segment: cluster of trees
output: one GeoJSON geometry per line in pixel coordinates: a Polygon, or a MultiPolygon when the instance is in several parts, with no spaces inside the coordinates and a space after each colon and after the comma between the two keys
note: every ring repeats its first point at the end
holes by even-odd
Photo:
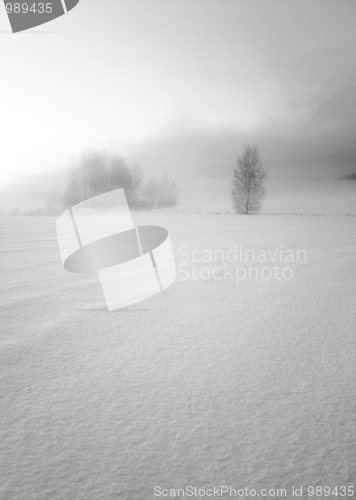
{"type": "MultiPolygon", "coordinates": [[[[137,163],[130,167],[121,156],[102,152],[87,152],[82,154],[80,161],[69,169],[69,177],[67,186],[63,194],[54,189],[48,195],[46,210],[42,208],[25,213],[24,215],[58,215],[66,209],[91,197],[116,189],[123,188],[130,207],[136,209],[154,208],[175,205],[178,201],[178,195],[177,188],[174,182],[170,182],[165,173],[160,179],[153,176],[145,182],[144,171],[137,163]]],[[[237,166],[233,173],[233,188],[231,193],[233,205],[236,213],[247,214],[257,214],[261,208],[261,202],[266,195],[264,183],[267,175],[264,169],[256,147],[246,146],[243,155],[237,158],[237,166]]],[[[9,215],[19,215],[18,209],[14,209],[9,215]]],[[[347,179],[354,179],[354,173],[347,177],[347,179]]]]}
{"type": "MultiPolygon", "coordinates": [[[[79,161],[69,168],[67,186],[63,193],[53,188],[48,194],[46,208],[39,208],[26,211],[22,215],[35,216],[58,215],[68,208],[91,197],[123,187],[130,209],[148,209],[172,206],[178,203],[178,191],[174,181],[170,181],[167,175],[163,174],[160,178],[152,176],[146,181],[144,170],[136,163],[131,166],[119,155],[95,151],[83,153],[79,161]]],[[[16,207],[7,214],[15,217],[22,214],[16,207]]]]}
{"type": "Polygon", "coordinates": [[[232,202],[236,213],[247,214],[255,214],[259,212],[261,208],[261,201],[266,195],[264,184],[267,175],[263,168],[262,162],[258,153],[257,147],[246,146],[242,157],[237,157],[237,168],[234,169],[233,176],[232,202]]]}
{"type": "Polygon", "coordinates": [[[154,176],[145,181],[144,170],[136,163],[130,167],[121,156],[97,151],[83,153],[79,162],[70,167],[67,186],[63,194],[54,189],[49,193],[47,201],[46,215],[58,215],[64,210],[84,200],[103,193],[117,189],[123,188],[130,207],[135,209],[148,209],[175,205],[178,201],[178,192],[175,182],[169,180],[167,175],[163,174],[160,179],[154,176]]]}

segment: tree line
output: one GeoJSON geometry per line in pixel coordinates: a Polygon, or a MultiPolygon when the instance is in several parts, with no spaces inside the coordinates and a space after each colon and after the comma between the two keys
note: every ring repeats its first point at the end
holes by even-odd
{"type": "MultiPolygon", "coordinates": [[[[172,206],[178,202],[178,191],[175,182],[169,180],[167,174],[163,174],[160,178],[152,176],[146,181],[144,169],[136,162],[131,167],[121,155],[98,151],[83,152],[79,161],[69,168],[67,186],[62,194],[55,189],[48,194],[45,215],[59,215],[66,209],[89,198],[123,187],[130,208],[137,209],[148,209],[172,206]]],[[[38,209],[27,215],[44,215],[43,213],[36,213],[44,209],[38,209]]]]}
{"type": "MultiPolygon", "coordinates": [[[[94,196],[117,189],[123,188],[130,207],[134,209],[148,209],[175,205],[178,201],[178,192],[174,181],[170,181],[165,173],[159,178],[152,176],[146,181],[143,169],[136,162],[131,166],[127,164],[124,158],[117,154],[111,154],[104,152],[94,151],[83,153],[79,161],[70,167],[66,189],[61,193],[54,189],[48,195],[46,209],[41,208],[27,212],[23,215],[58,215],[68,208],[94,196]]],[[[237,158],[237,167],[233,172],[233,188],[231,192],[232,202],[236,213],[248,215],[260,213],[262,199],[266,196],[265,181],[267,174],[264,169],[256,147],[246,146],[242,156],[237,158]]],[[[8,215],[20,215],[18,209],[14,209],[8,215]]]]}

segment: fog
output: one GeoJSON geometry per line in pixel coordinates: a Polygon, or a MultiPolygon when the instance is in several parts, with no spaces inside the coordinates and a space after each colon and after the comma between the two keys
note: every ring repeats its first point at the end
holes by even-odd
{"type": "MultiPolygon", "coordinates": [[[[0,128],[2,140],[0,158],[0,184],[32,182],[26,176],[65,169],[85,149],[102,149],[117,150],[130,161],[137,161],[148,171],[166,172],[174,179],[187,172],[231,174],[237,157],[248,143],[257,144],[266,169],[272,175],[344,175],[355,169],[355,132],[356,33],[354,27],[356,3],[347,1],[241,1],[235,2],[208,0],[169,2],[158,0],[147,2],[109,0],[100,11],[95,1],[89,0],[68,15],[53,21],[52,31],[43,36],[1,36],[2,91],[0,97],[0,128]]],[[[0,11],[0,29],[6,30],[8,22],[5,11],[0,11]]]]}
{"type": "MultiPolygon", "coordinates": [[[[267,195],[262,204],[261,214],[274,214],[278,215],[289,214],[312,215],[356,215],[356,182],[340,179],[331,176],[290,178],[271,176],[266,181],[266,187],[267,195]]],[[[177,183],[179,198],[178,205],[164,209],[158,209],[172,212],[193,213],[213,213],[217,214],[234,213],[233,206],[231,201],[232,175],[220,173],[181,173],[175,170],[169,178],[177,183]]],[[[0,189],[0,213],[4,215],[16,207],[22,213],[29,210],[46,207],[48,194],[53,188],[63,192],[66,184],[66,177],[62,171],[53,173],[43,174],[28,178],[28,182],[15,184],[9,188],[4,187],[0,189]]]]}
{"type": "Polygon", "coordinates": [[[0,368],[2,398],[0,454],[3,459],[0,497],[9,500],[144,500],[153,498],[156,486],[179,488],[191,485],[206,489],[220,485],[254,489],[259,498],[264,488],[285,488],[284,499],[294,500],[297,486],[301,497],[331,490],[333,498],[354,494],[355,462],[355,242],[356,192],[355,136],[356,124],[356,1],[349,0],[83,0],[71,11],[37,30],[12,35],[4,7],[0,7],[0,225],[2,276],[0,288],[2,294],[0,368]],[[108,206],[94,213],[76,207],[79,202],[124,185],[132,218],[127,235],[119,232],[130,214],[112,206],[115,219],[107,216],[108,206]],[[231,197],[233,172],[247,145],[257,146],[267,178],[256,160],[254,173],[241,174],[234,201],[249,217],[235,214],[231,197]],[[125,296],[127,282],[138,291],[137,303],[113,301],[110,306],[100,276],[113,276],[110,295],[125,296]],[[224,258],[237,247],[270,257],[246,262],[224,258]],[[79,262],[91,254],[96,265],[92,273],[69,272],[68,260],[79,262]],[[149,232],[171,235],[148,253],[140,238],[149,232]],[[137,250],[134,255],[111,244],[127,237],[137,250]],[[162,292],[140,302],[150,288],[149,273],[162,292]],[[57,244],[69,249],[63,269],[57,244]],[[169,175],[144,184],[137,163],[145,171],[145,182],[153,176],[169,175]],[[56,224],[56,217],[64,211],[68,224],[56,224]],[[166,270],[172,286],[162,290],[166,270]],[[290,252],[306,259],[277,257],[290,252]],[[267,189],[259,216],[259,196],[267,189]],[[69,178],[70,166],[79,165],[69,178]],[[172,280],[175,260],[177,277],[172,280]]]}

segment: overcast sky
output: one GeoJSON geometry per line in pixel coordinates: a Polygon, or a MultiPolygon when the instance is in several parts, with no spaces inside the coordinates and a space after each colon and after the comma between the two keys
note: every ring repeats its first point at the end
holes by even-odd
{"type": "Polygon", "coordinates": [[[0,59],[1,69],[0,124],[1,141],[0,152],[1,184],[24,174],[32,174],[64,167],[85,148],[105,148],[118,150],[131,161],[137,158],[144,167],[156,165],[167,171],[179,169],[217,170],[231,167],[247,142],[258,144],[263,161],[273,170],[306,171],[313,168],[322,172],[352,170],[355,160],[356,5],[354,0],[260,0],[82,0],[69,14],[33,30],[53,33],[36,34],[22,33],[14,35],[5,32],[10,29],[5,10],[0,6],[0,59]]]}

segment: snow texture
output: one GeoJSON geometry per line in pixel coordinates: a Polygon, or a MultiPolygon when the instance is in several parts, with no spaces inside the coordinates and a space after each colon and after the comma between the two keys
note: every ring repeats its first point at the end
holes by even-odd
{"type": "MultiPolygon", "coordinates": [[[[122,310],[108,312],[97,274],[73,274],[63,270],[56,239],[54,217],[1,217],[2,331],[0,348],[1,430],[0,448],[1,464],[0,498],[8,500],[145,500],[155,498],[153,487],[180,488],[191,485],[203,488],[225,484],[243,488],[287,488],[290,500],[292,485],[351,485],[355,480],[356,411],[355,286],[355,217],[342,216],[253,216],[186,214],[155,211],[134,214],[135,224],[161,225],[169,230],[176,258],[178,275],[176,282],[162,293],[122,310]],[[285,264],[293,269],[293,279],[245,279],[236,284],[233,279],[184,279],[179,271],[182,244],[188,253],[196,249],[230,250],[235,244],[252,249],[306,249],[307,261],[285,264]]],[[[205,262],[195,265],[210,269],[223,263],[205,262]]]]}

